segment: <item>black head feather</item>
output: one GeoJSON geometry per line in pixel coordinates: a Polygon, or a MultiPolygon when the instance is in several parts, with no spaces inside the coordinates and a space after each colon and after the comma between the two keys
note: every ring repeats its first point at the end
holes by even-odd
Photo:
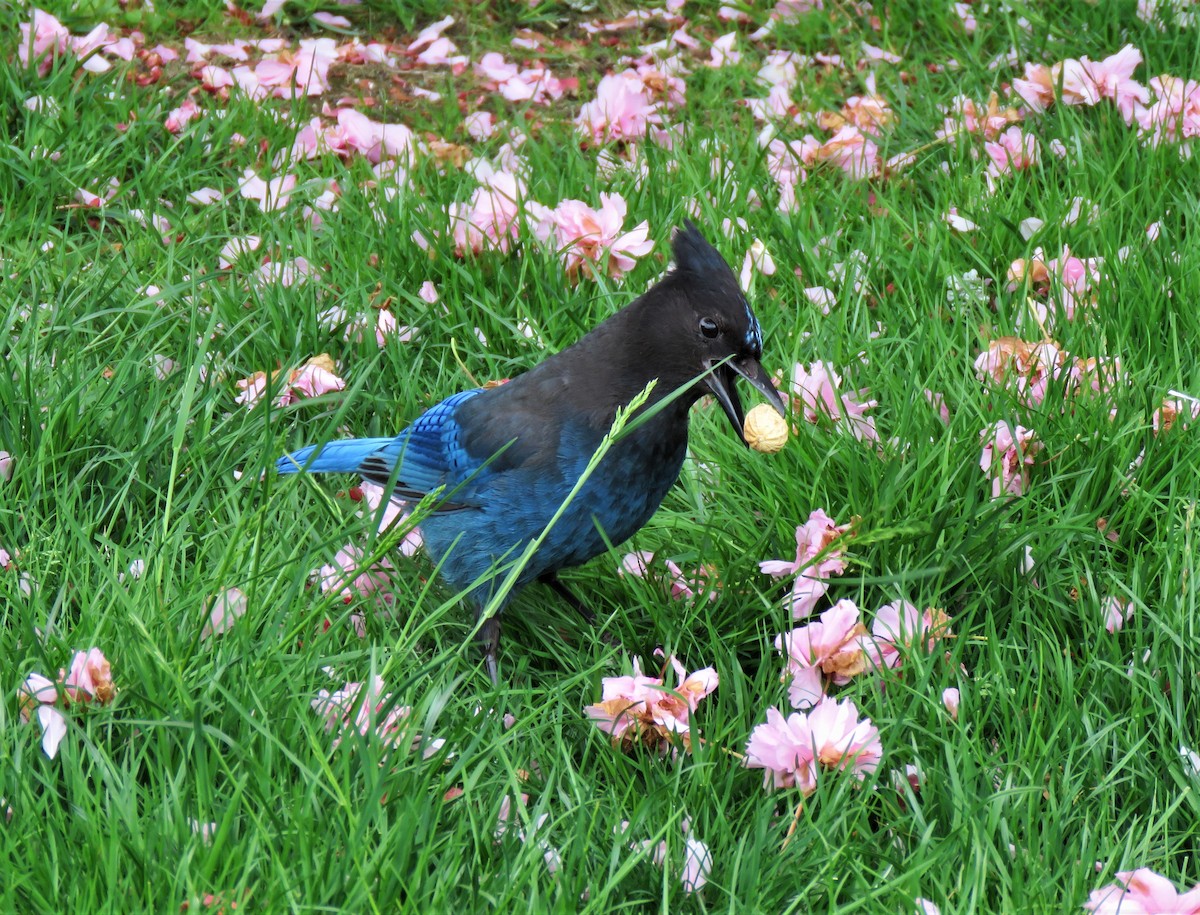
{"type": "Polygon", "coordinates": [[[683,226],[675,231],[672,240],[673,254],[676,272],[700,275],[709,274],[732,278],[732,272],[720,254],[703,236],[698,228],[689,220],[685,220],[683,226]]]}
{"type": "Polygon", "coordinates": [[[697,318],[703,314],[717,320],[723,335],[737,341],[734,352],[760,359],[762,352],[762,333],[758,322],[733,272],[723,257],[704,237],[694,223],[686,219],[682,227],[676,230],[672,238],[674,263],[663,285],[682,296],[695,309],[697,318]]]}
{"type": "Polygon", "coordinates": [[[669,413],[686,434],[688,407],[705,394],[714,394],[739,436],[745,419],[736,387],[737,378],[745,380],[782,414],[783,403],[761,364],[763,341],[760,325],[730,266],[693,223],[687,221],[672,235],[673,267],[641,296],[568,348],[499,390],[492,398],[514,398],[538,387],[537,403],[561,402],[569,396],[580,413],[594,417],[596,425],[607,428],[617,407],[623,406],[651,380],[658,382],[651,399],[656,400],[684,390],[669,413]]]}

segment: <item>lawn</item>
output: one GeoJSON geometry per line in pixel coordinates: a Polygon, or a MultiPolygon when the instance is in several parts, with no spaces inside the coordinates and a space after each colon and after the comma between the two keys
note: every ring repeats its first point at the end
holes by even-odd
{"type": "Polygon", "coordinates": [[[898,912],[1200,911],[1197,853],[1200,647],[1195,591],[1200,412],[1200,247],[1187,240],[1200,215],[1194,136],[1200,135],[1200,13],[1181,1],[878,5],[816,0],[725,6],[693,0],[633,11],[611,2],[292,2],[245,9],[208,0],[93,0],[0,11],[0,687],[0,911],[581,911],[898,912]],[[658,513],[635,537],[563,578],[600,616],[595,632],[549,589],[530,585],[507,608],[498,687],[484,673],[468,605],[439,579],[418,535],[428,504],[395,506],[353,477],[277,476],[275,458],[306,443],[393,434],[449,394],[518,376],[639,296],[669,267],[672,231],[691,219],[737,272],[764,330],[764,362],[789,400],[789,438],[776,454],[748,449],[708,399],[693,408],[688,461],[658,513]]]}

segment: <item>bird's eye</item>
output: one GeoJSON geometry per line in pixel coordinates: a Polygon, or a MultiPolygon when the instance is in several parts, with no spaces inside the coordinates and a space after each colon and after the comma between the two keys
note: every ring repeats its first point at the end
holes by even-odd
{"type": "Polygon", "coordinates": [[[712,318],[706,317],[702,317],[699,322],[699,327],[703,335],[707,338],[716,338],[719,333],[719,328],[716,322],[712,318]]]}

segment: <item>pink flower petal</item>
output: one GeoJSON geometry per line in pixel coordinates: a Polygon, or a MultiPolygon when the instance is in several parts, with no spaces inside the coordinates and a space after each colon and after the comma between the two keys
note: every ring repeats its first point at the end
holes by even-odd
{"type": "Polygon", "coordinates": [[[42,744],[43,751],[48,758],[52,759],[56,757],[60,743],[66,734],[67,728],[65,716],[56,708],[44,704],[37,709],[37,716],[43,731],[42,744]]]}

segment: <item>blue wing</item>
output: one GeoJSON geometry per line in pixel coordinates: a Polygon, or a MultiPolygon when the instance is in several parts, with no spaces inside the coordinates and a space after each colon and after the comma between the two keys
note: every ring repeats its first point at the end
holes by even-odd
{"type": "Polygon", "coordinates": [[[394,438],[352,439],[308,447],[280,458],[276,465],[278,472],[340,472],[357,473],[365,479],[386,486],[394,480],[393,498],[416,500],[444,485],[450,502],[442,508],[461,507],[469,503],[456,488],[486,470],[486,464],[471,457],[462,446],[463,430],[454,416],[461,403],[479,394],[481,390],[470,390],[453,395],[428,410],[394,438]]]}

